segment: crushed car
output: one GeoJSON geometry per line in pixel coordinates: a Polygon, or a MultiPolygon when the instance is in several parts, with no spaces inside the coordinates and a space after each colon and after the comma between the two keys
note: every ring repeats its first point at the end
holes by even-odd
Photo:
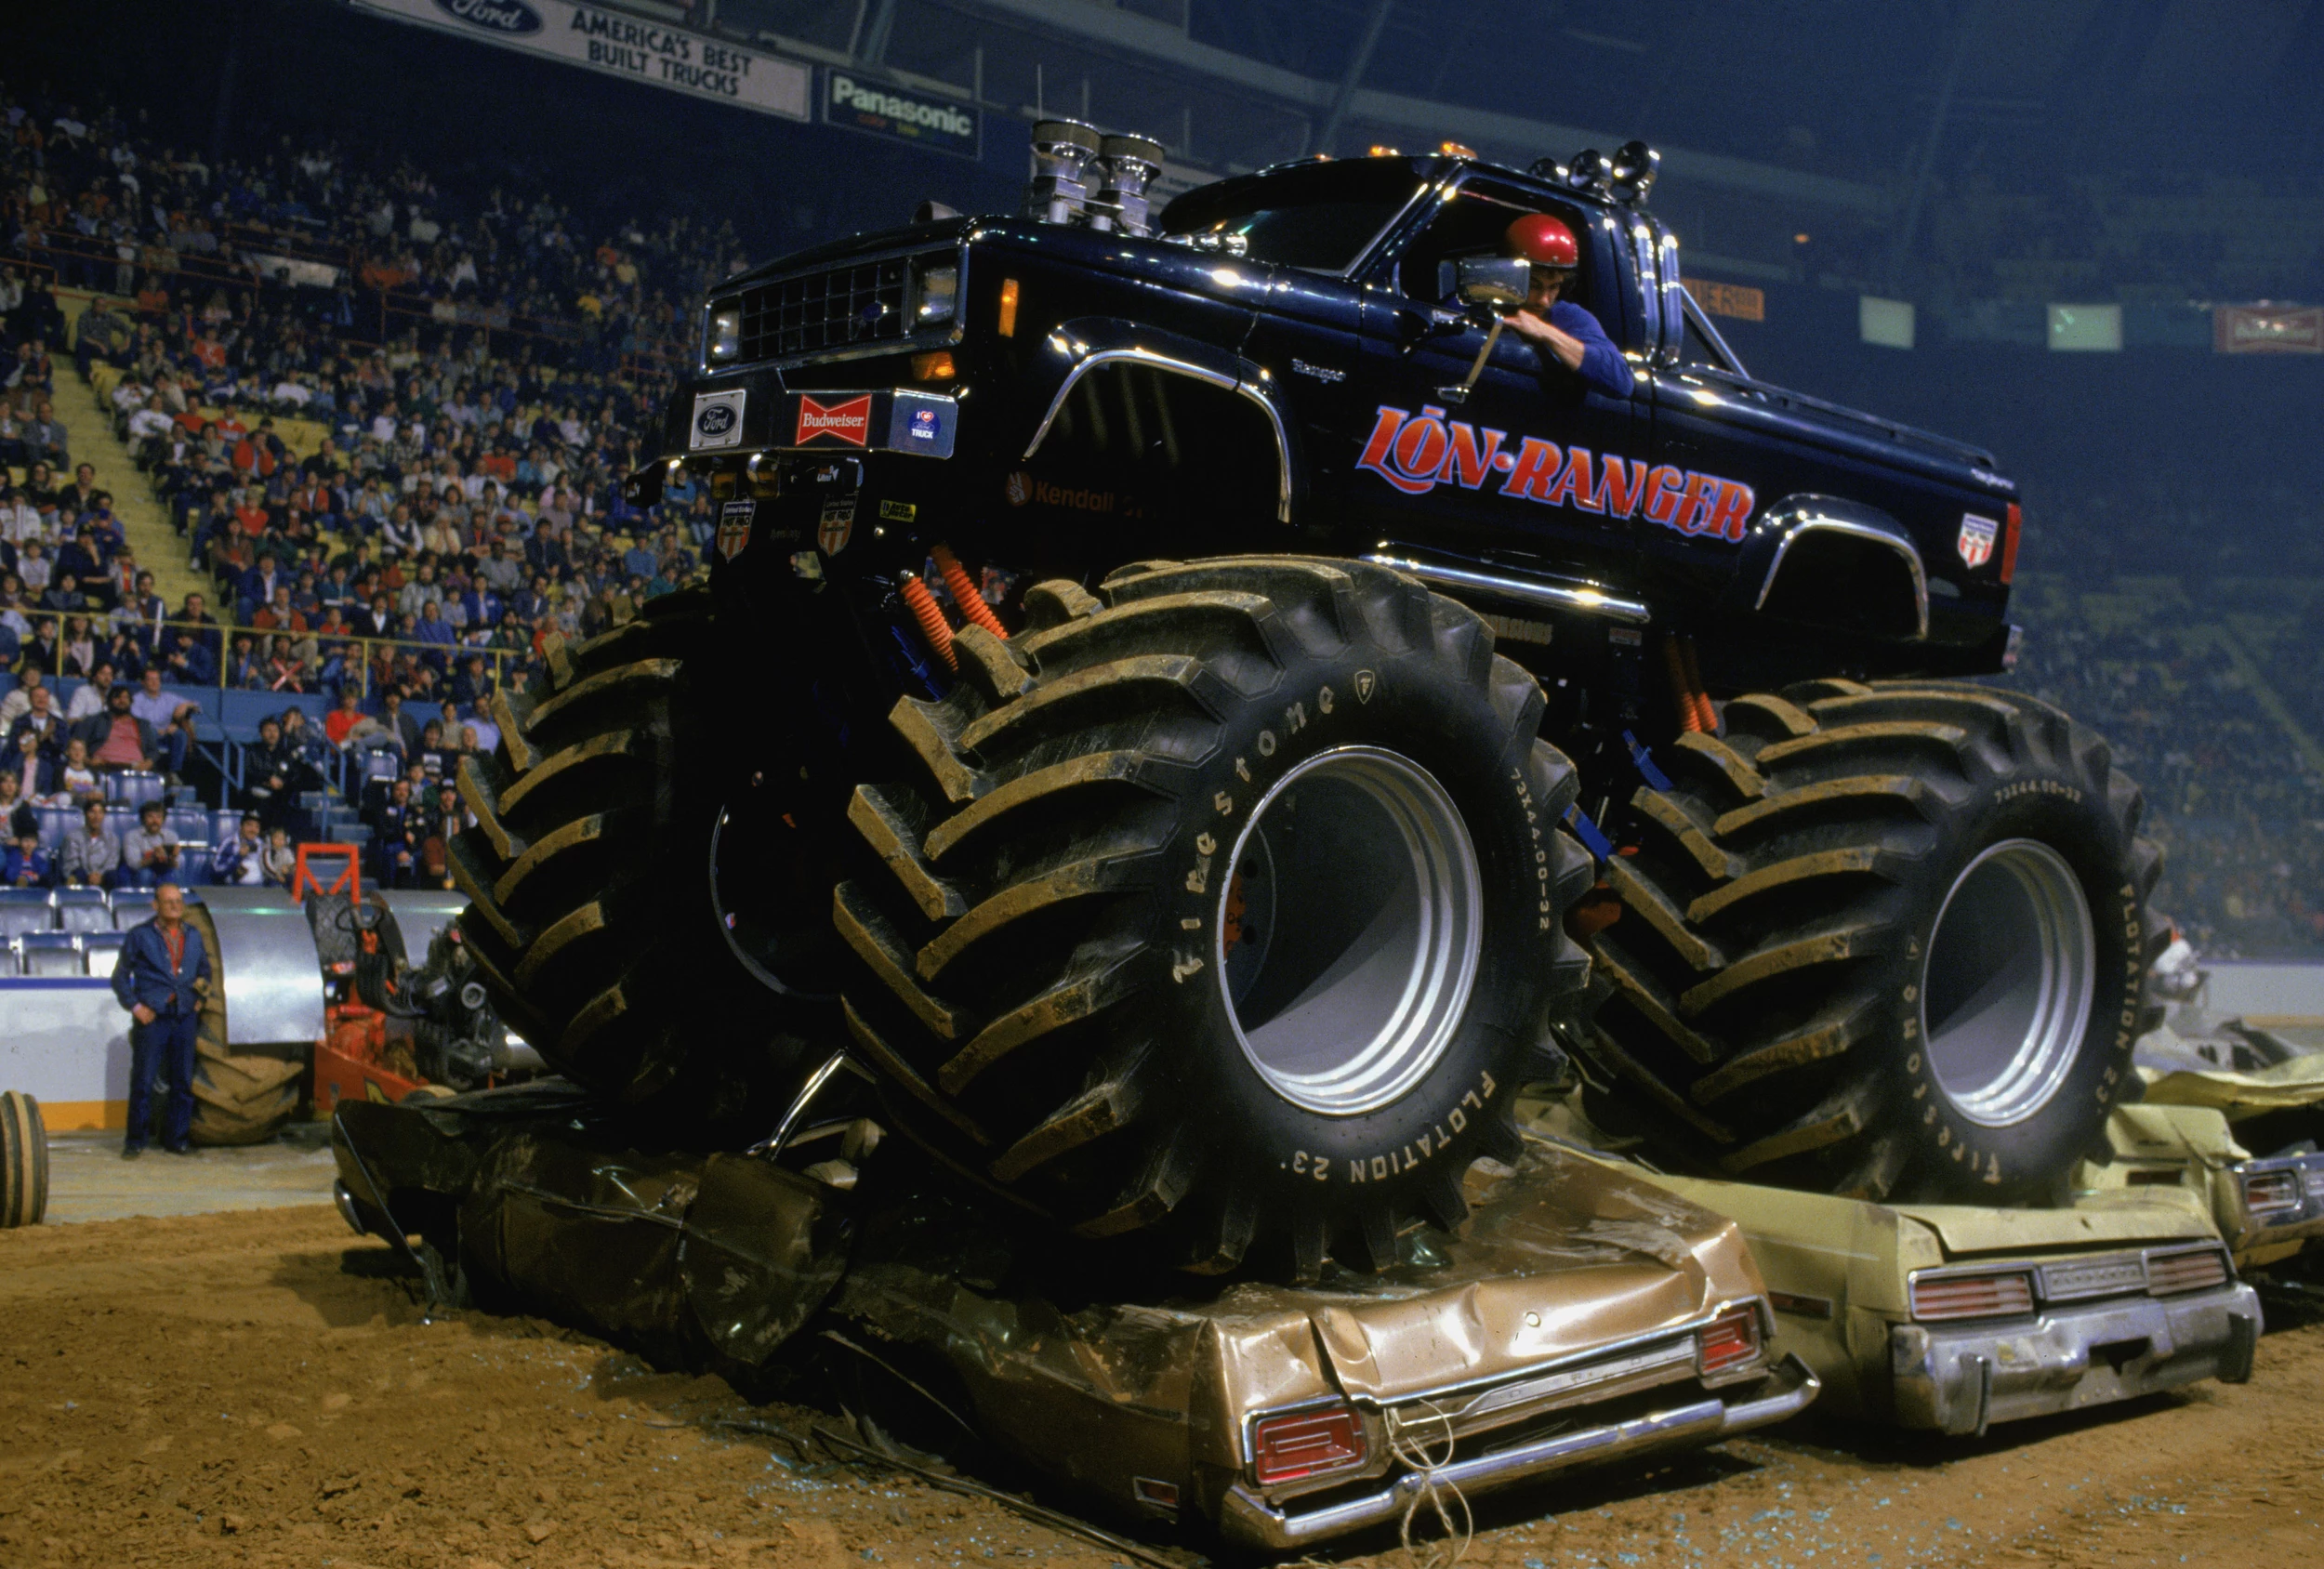
{"type": "Polygon", "coordinates": [[[1040,1224],[929,1174],[908,1147],[881,1156],[878,1127],[858,1118],[806,1127],[759,1154],[629,1151],[600,1101],[555,1081],[405,1105],[344,1104],[333,1122],[340,1207],[351,1225],[406,1252],[437,1297],[538,1311],[671,1361],[727,1373],[744,1390],[773,1389],[812,1357],[854,1353],[925,1400],[961,1412],[981,1439],[1105,1511],[1180,1522],[1251,1547],[1290,1550],[1406,1517],[1451,1489],[1465,1496],[1588,1466],[1705,1444],[1790,1417],[1816,1398],[1819,1382],[1805,1362],[1775,1347],[1777,1321],[1738,1225],[1626,1170],[1537,1143],[1512,1167],[1480,1162],[1467,1180],[1471,1215],[1453,1233],[1408,1229],[1390,1267],[1361,1274],[1336,1269],[1315,1286],[1206,1283],[1174,1271],[1148,1273],[1137,1297],[1092,1296],[1087,1258],[1062,1251],[1040,1224]]]}
{"type": "Polygon", "coordinates": [[[2086,1164],[2075,1174],[2077,1191],[2151,1193],[2183,1188],[2194,1193],[2228,1245],[2239,1270],[2257,1269],[2287,1260],[2324,1233],[2324,1154],[2308,1145],[2256,1158],[2238,1140],[2224,1113],[2211,1106],[2142,1102],[2118,1108],[2109,1120],[2110,1161],[2086,1164]]]}

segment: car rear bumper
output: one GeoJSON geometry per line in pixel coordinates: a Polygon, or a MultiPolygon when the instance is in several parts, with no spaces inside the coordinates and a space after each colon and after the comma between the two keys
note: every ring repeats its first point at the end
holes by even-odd
{"type": "Polygon", "coordinates": [[[1409,1471],[1386,1481],[1378,1490],[1302,1511],[1272,1505],[1245,1483],[1230,1488],[1221,1507],[1221,1529],[1232,1540],[1273,1549],[1298,1549],[1369,1525],[1399,1518],[1435,1483],[1455,1485],[1467,1496],[1536,1477],[1664,1449],[1699,1445],[1784,1419],[1813,1402],[1821,1384],[1802,1360],[1789,1355],[1744,1398],[1730,1400],[1713,1396],[1633,1418],[1564,1431],[1513,1448],[1459,1459],[1428,1472],[1409,1471]]]}
{"type": "Polygon", "coordinates": [[[1890,1345],[1895,1419],[1901,1427],[1980,1434],[1988,1425],[2123,1400],[2213,1377],[2232,1383],[2248,1379],[2263,1317],[2257,1297],[2250,1286],[2234,1282],[2213,1289],[2172,1298],[2137,1298],[2047,1310],[2030,1322],[1948,1327],[1902,1324],[1892,1328],[1890,1345]]]}

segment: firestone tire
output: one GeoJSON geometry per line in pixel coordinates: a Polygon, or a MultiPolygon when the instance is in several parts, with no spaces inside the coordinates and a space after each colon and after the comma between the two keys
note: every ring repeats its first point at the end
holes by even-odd
{"type": "Polygon", "coordinates": [[[1552,1003],[1578,993],[1587,961],[1563,930],[1565,904],[1589,884],[1589,859],[1556,825],[1577,790],[1571,764],[1537,736],[1544,699],[1476,615],[1393,572],[1343,562],[1244,558],[1124,567],[1094,597],[1070,582],[1037,585],[1025,600],[1031,626],[1010,642],[971,628],[957,641],[963,679],[944,703],[900,702],[891,722],[923,765],[919,778],[858,789],[849,815],[878,864],[835,890],[835,922],[862,965],[842,987],[856,1048],[886,1075],[904,1126],[966,1172],[1095,1239],[1157,1232],[1140,1256],[1213,1274],[1239,1268],[1312,1280],[1327,1259],[1385,1268],[1411,1220],[1459,1223],[1462,1175],[1475,1156],[1514,1154],[1510,1104],[1522,1084],[1562,1062],[1547,1035],[1552,1003]]]}
{"type": "Polygon", "coordinates": [[[2106,1117],[2133,1083],[2130,1051],[2146,1021],[2143,978],[2169,932],[2146,909],[2161,854],[2137,833],[2143,799],[2097,735],[2035,698],[1965,683],[1825,681],[1726,703],[1723,737],[1687,734],[1662,759],[1672,788],[1635,795],[1641,846],[1607,868],[1619,916],[1591,938],[1597,1007],[1583,1042],[1611,1088],[1592,1093],[1591,1114],[1604,1125],[1645,1135],[1671,1163],[1763,1182],[1862,1196],[2009,1204],[2055,1202],[2076,1160],[2104,1157],[2106,1117]]]}
{"type": "Polygon", "coordinates": [[[263,1142],[278,1135],[297,1113],[312,1048],[305,1042],[235,1046],[229,1042],[222,956],[214,923],[204,906],[189,903],[186,917],[201,934],[212,963],[212,975],[197,1021],[190,1141],[203,1147],[242,1146],[263,1142]]]}
{"type": "Polygon", "coordinates": [[[49,1178],[47,1137],[36,1098],[13,1089],[0,1094],[0,1229],[39,1225],[45,1217],[49,1178]]]}
{"type": "Polygon", "coordinates": [[[720,769],[717,693],[711,607],[706,590],[685,590],[651,600],[639,619],[575,646],[549,639],[548,689],[536,696],[496,694],[489,701],[501,738],[490,757],[464,757],[457,776],[462,799],[476,821],[448,846],[449,872],[469,901],[459,930],[496,1011],[555,1068],[588,1088],[701,1132],[770,1126],[797,1078],[804,1006],[756,979],[722,930],[711,892],[711,868],[728,784],[720,769]]]}

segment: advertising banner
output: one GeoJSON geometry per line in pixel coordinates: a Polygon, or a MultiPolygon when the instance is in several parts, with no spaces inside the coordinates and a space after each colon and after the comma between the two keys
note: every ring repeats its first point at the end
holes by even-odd
{"type": "Polygon", "coordinates": [[[647,20],[566,0],[351,0],[357,9],[431,28],[477,42],[506,47],[702,99],[795,120],[812,119],[812,70],[808,65],[647,20]]]}
{"type": "Polygon", "coordinates": [[[981,122],[978,109],[925,94],[912,93],[860,79],[836,68],[825,71],[821,117],[825,123],[976,161],[981,154],[981,122]]]}
{"type": "Polygon", "coordinates": [[[2213,312],[2213,343],[2216,353],[2324,353],[2324,308],[2290,309],[2263,306],[2221,306],[2213,312]]]}

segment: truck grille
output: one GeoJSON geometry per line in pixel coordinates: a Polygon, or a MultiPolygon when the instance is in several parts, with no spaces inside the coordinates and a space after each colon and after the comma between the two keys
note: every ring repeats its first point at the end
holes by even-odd
{"type": "Polygon", "coordinates": [[[903,339],[909,334],[909,259],[900,256],[764,283],[746,291],[742,298],[741,361],[747,363],[787,358],[903,339]]]}

